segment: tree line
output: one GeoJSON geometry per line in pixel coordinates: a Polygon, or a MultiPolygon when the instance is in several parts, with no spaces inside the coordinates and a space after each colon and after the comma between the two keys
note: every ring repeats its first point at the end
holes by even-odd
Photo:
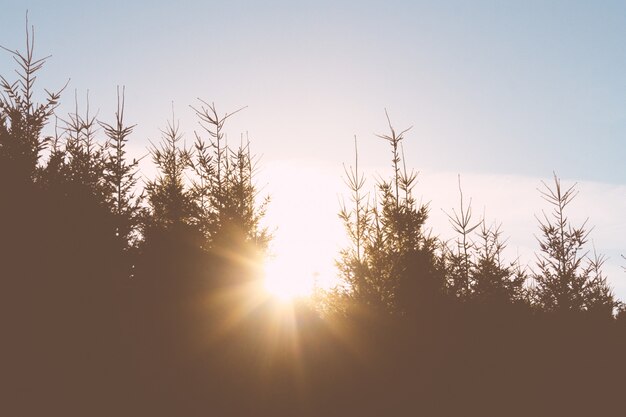
{"type": "Polygon", "coordinates": [[[459,208],[447,214],[458,238],[447,242],[427,233],[428,205],[418,204],[413,194],[417,175],[404,164],[403,143],[407,131],[397,132],[389,121],[389,133],[379,136],[391,146],[392,177],[378,182],[374,193],[368,193],[355,151],[355,166],[345,169],[351,200],[339,210],[351,243],[338,254],[337,271],[342,283],[330,291],[318,291],[309,302],[298,302],[286,310],[262,295],[260,267],[272,235],[261,224],[267,204],[255,185],[256,160],[247,141],[234,148],[225,141],[225,125],[239,110],[220,114],[214,104],[200,100],[192,107],[201,126],[191,147],[185,147],[175,115],[164,126],[160,140],[148,149],[157,173],[142,184],[137,160],[129,158],[126,150],[135,126],[125,121],[124,89],[117,89],[117,107],[109,119],[92,115],[88,105],[65,116],[56,114],[63,91],[47,91],[43,104],[35,101],[35,81],[46,60],[34,58],[33,32],[29,33],[25,52],[7,50],[18,66],[16,82],[0,76],[0,275],[3,337],[0,361],[4,386],[0,407],[12,415],[362,415],[589,415],[619,411],[619,396],[624,387],[626,329],[622,305],[613,295],[602,272],[603,257],[586,255],[588,227],[570,223],[566,212],[577,192],[555,177],[553,185],[544,184],[543,196],[552,210],[539,218],[539,253],[532,269],[504,259],[505,242],[499,225],[475,218],[461,191],[459,208]]]}
{"type": "Polygon", "coordinates": [[[457,237],[450,242],[434,236],[424,229],[429,210],[428,204],[417,204],[413,192],[418,173],[407,170],[403,157],[403,140],[407,130],[397,133],[387,116],[390,133],[378,136],[389,143],[391,149],[393,174],[389,180],[379,180],[373,193],[365,191],[366,179],[358,169],[358,152],[355,139],[355,165],[345,169],[346,184],[351,194],[350,206],[344,204],[339,213],[351,243],[341,253],[337,264],[343,281],[347,284],[336,299],[343,301],[343,308],[367,308],[387,314],[410,315],[418,308],[443,296],[454,303],[490,305],[523,305],[535,311],[560,315],[581,314],[609,317],[621,314],[624,306],[614,295],[602,270],[604,257],[594,251],[591,257],[587,248],[589,233],[586,223],[577,226],[568,219],[568,208],[577,194],[575,185],[564,187],[555,173],[552,185],[542,181],[541,195],[551,210],[537,218],[540,235],[536,266],[522,266],[518,259],[511,263],[504,258],[506,243],[502,237],[501,225],[473,217],[471,205],[465,203],[459,175],[460,206],[446,215],[457,237]]]}

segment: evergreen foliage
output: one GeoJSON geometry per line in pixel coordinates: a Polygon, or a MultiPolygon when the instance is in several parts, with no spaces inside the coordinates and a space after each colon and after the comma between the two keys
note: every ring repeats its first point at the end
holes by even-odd
{"type": "Polygon", "coordinates": [[[453,209],[452,214],[447,214],[451,225],[457,236],[451,249],[448,243],[441,243],[442,251],[441,256],[445,271],[447,289],[447,293],[461,302],[476,302],[484,304],[498,303],[503,304],[527,301],[527,292],[524,287],[527,278],[525,272],[517,262],[505,263],[503,254],[506,244],[502,239],[501,226],[496,224],[487,227],[485,218],[477,222],[472,221],[471,199],[467,207],[463,204],[463,196],[459,178],[460,206],[459,212],[453,209]]]}
{"type": "Polygon", "coordinates": [[[560,179],[555,174],[553,189],[545,183],[540,195],[553,207],[550,215],[543,213],[542,218],[538,218],[541,235],[539,242],[541,252],[537,257],[537,272],[532,275],[537,285],[533,294],[535,303],[544,310],[558,312],[602,311],[606,314],[611,315],[615,306],[615,301],[601,270],[603,258],[596,256],[591,260],[583,249],[588,240],[589,233],[584,222],[581,226],[573,226],[566,215],[566,209],[577,194],[574,185],[566,189],[562,188],[560,179]]]}
{"type": "Polygon", "coordinates": [[[361,306],[388,314],[398,313],[402,314],[411,311],[420,298],[425,301],[439,290],[438,273],[435,263],[435,240],[423,232],[428,213],[428,205],[418,205],[412,193],[418,173],[406,169],[401,153],[404,135],[409,129],[396,133],[387,114],[390,134],[377,136],[391,144],[393,175],[389,181],[378,181],[375,201],[370,205],[364,192],[365,178],[358,172],[358,153],[356,157],[355,168],[346,169],[346,182],[352,194],[353,209],[347,209],[344,204],[339,214],[344,223],[351,242],[349,247],[343,250],[337,263],[347,296],[361,306]]]}
{"type": "Polygon", "coordinates": [[[167,122],[167,126],[162,132],[162,142],[158,145],[153,145],[150,150],[153,162],[158,171],[157,177],[146,184],[147,200],[151,210],[151,216],[148,227],[152,226],[161,229],[166,229],[174,225],[186,224],[190,223],[194,212],[193,203],[190,192],[186,188],[184,182],[184,174],[188,170],[191,160],[191,150],[179,147],[182,137],[178,121],[177,122],[172,114],[172,120],[167,122]]]}
{"type": "Polygon", "coordinates": [[[124,250],[128,250],[136,245],[140,237],[140,224],[145,215],[142,205],[143,194],[137,195],[138,183],[138,166],[139,162],[136,158],[128,162],[126,149],[129,137],[134,129],[134,125],[126,125],[124,121],[124,112],[125,102],[123,88],[121,96],[119,86],[117,92],[117,109],[115,113],[115,120],[114,124],[99,123],[107,137],[104,178],[108,194],[108,202],[115,217],[116,234],[124,250]]]}
{"type": "Polygon", "coordinates": [[[469,299],[472,294],[472,288],[474,283],[472,279],[472,271],[474,266],[472,260],[471,253],[476,247],[470,239],[470,235],[481,225],[481,221],[472,225],[471,199],[468,207],[464,207],[460,176],[459,176],[460,210],[458,214],[453,208],[452,215],[447,214],[452,227],[458,236],[452,249],[444,245],[444,256],[446,264],[447,287],[449,293],[453,296],[463,300],[469,299]]]}
{"type": "Polygon", "coordinates": [[[517,261],[506,264],[503,258],[503,252],[507,244],[502,241],[500,225],[495,224],[488,227],[483,219],[480,225],[479,238],[476,247],[476,257],[472,271],[472,297],[482,303],[498,302],[502,303],[513,302],[525,302],[527,298],[527,291],[524,286],[527,279],[526,273],[517,261]]]}
{"type": "Polygon", "coordinates": [[[59,103],[61,91],[57,92],[46,91],[47,97],[44,103],[36,103],[33,98],[35,83],[38,71],[43,67],[47,58],[34,59],[34,26],[29,33],[27,20],[26,27],[26,53],[1,47],[9,52],[20,69],[16,71],[19,79],[12,83],[0,75],[0,87],[2,91],[0,98],[0,176],[5,182],[9,178],[20,186],[24,186],[26,182],[34,179],[41,153],[51,139],[42,135],[42,130],[48,120],[53,114],[59,103]]]}
{"type": "Polygon", "coordinates": [[[257,206],[258,193],[253,179],[256,168],[255,158],[251,154],[249,140],[234,149],[228,146],[225,139],[224,126],[227,119],[244,109],[242,108],[220,117],[214,105],[201,100],[201,105],[199,109],[192,107],[199,119],[203,131],[209,135],[208,142],[196,132],[195,153],[191,166],[196,174],[192,186],[192,192],[197,209],[196,222],[204,233],[209,242],[222,242],[219,244],[234,244],[232,238],[242,243],[250,243],[255,245],[261,250],[265,250],[270,238],[268,231],[259,225],[270,199],[266,198],[257,206]]]}

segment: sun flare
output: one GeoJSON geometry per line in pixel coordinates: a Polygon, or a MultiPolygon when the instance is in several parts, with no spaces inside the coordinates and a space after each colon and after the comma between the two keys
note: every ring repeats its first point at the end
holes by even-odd
{"type": "Polygon", "coordinates": [[[287,302],[300,298],[305,298],[310,296],[313,292],[315,281],[314,277],[303,274],[297,262],[291,260],[285,257],[277,257],[266,260],[264,270],[264,289],[271,295],[282,301],[287,302]]]}

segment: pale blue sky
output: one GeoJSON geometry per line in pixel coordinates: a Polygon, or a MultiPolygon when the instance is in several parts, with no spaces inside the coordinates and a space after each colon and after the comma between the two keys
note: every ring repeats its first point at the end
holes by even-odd
{"type": "MultiPolygon", "coordinates": [[[[23,19],[26,8],[39,36],[38,52],[53,55],[43,79],[49,89],[71,76],[70,89],[91,90],[92,104],[110,114],[115,85],[124,83],[128,87],[129,111],[140,125],[139,132],[149,135],[167,116],[172,99],[185,121],[186,106],[198,95],[228,108],[249,104],[244,126],[259,138],[259,149],[269,159],[302,155],[324,159],[334,143],[357,132],[364,136],[384,128],[383,107],[387,107],[399,125],[415,125],[414,135],[420,140],[418,164],[435,169],[544,176],[554,169],[566,177],[617,183],[626,183],[626,27],[626,3],[622,1],[541,1],[378,2],[366,1],[271,2],[205,1],[182,2],[70,1],[11,1],[0,16],[0,44],[14,48],[23,45],[23,19]]],[[[1,59],[0,68],[6,74],[7,59],[1,59]]],[[[349,143],[337,146],[349,152],[349,143]]]]}
{"type": "MultiPolygon", "coordinates": [[[[596,214],[595,245],[611,257],[608,267],[622,299],[626,294],[626,283],[620,271],[619,252],[626,250],[626,227],[621,208],[626,204],[626,1],[504,1],[350,1],[282,2],[198,1],[158,2],[10,1],[0,16],[0,45],[21,49],[24,43],[24,15],[27,8],[37,33],[39,55],[53,55],[40,78],[40,87],[55,88],[71,78],[61,113],[71,110],[75,88],[81,98],[89,88],[92,105],[106,121],[114,111],[115,85],[127,85],[127,118],[138,126],[132,139],[136,154],[143,153],[148,139],[158,140],[158,130],[170,115],[172,100],[189,142],[196,127],[189,105],[198,97],[214,102],[224,111],[248,105],[231,126],[231,137],[248,130],[255,151],[263,156],[262,165],[276,213],[288,213],[294,187],[285,178],[313,182],[320,171],[315,196],[303,196],[311,187],[305,186],[301,197],[321,225],[332,221],[341,234],[337,218],[337,184],[325,186],[322,182],[340,178],[341,164],[352,160],[352,135],[359,135],[363,167],[372,171],[388,164],[387,148],[372,135],[386,130],[385,106],[398,128],[414,125],[406,143],[407,163],[423,172],[424,201],[433,201],[432,220],[436,223],[442,208],[449,210],[456,194],[455,173],[466,174],[468,191],[495,218],[505,219],[504,232],[511,234],[510,247],[536,249],[534,215],[544,207],[534,188],[555,169],[564,179],[582,181],[584,192],[613,205],[614,211],[597,211],[582,195],[580,218],[596,214]],[[488,181],[520,188],[518,201],[506,201],[515,211],[498,204],[498,198],[513,198],[510,193],[485,195],[495,190],[488,181]],[[426,183],[430,177],[445,183],[426,183]],[[301,178],[294,167],[302,167],[301,178]]],[[[319,228],[310,230],[310,251],[327,240],[330,230],[319,228]]],[[[297,239],[288,230],[298,227],[281,214],[282,240],[297,239]]],[[[0,55],[0,74],[8,74],[13,66],[7,54],[0,55]]]]}

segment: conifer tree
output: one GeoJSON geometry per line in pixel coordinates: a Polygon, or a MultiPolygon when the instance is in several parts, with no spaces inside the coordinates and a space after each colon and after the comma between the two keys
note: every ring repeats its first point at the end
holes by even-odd
{"type": "Polygon", "coordinates": [[[414,310],[419,303],[439,291],[436,275],[434,251],[437,241],[425,234],[423,229],[428,213],[428,205],[418,205],[412,193],[417,176],[416,172],[407,170],[402,155],[402,142],[407,129],[399,133],[395,131],[386,112],[390,134],[377,136],[391,145],[393,174],[389,181],[378,181],[375,203],[371,206],[363,205],[362,189],[365,182],[356,169],[347,173],[347,181],[352,193],[354,207],[352,213],[343,208],[340,214],[351,239],[351,247],[342,252],[338,267],[348,288],[348,293],[359,303],[382,312],[403,314],[414,310]]]}
{"type": "Polygon", "coordinates": [[[232,251],[238,246],[242,249],[246,245],[251,245],[262,251],[266,248],[270,238],[268,231],[260,223],[265,213],[268,197],[257,204],[258,192],[254,182],[256,163],[251,153],[249,140],[234,149],[228,146],[225,135],[224,126],[227,120],[244,108],[220,116],[214,105],[201,100],[200,108],[192,107],[195,111],[203,131],[209,135],[208,140],[203,139],[200,134],[196,133],[195,152],[191,165],[196,175],[191,190],[197,211],[195,220],[203,231],[207,242],[207,247],[223,245],[229,246],[232,251]]]}
{"type": "Polygon", "coordinates": [[[184,173],[188,169],[191,159],[191,152],[179,144],[182,138],[178,123],[172,114],[172,120],[167,122],[167,126],[162,132],[162,142],[159,146],[152,145],[150,152],[153,161],[158,171],[156,178],[146,184],[147,199],[151,210],[151,216],[148,226],[150,228],[166,229],[174,225],[187,224],[191,221],[194,211],[191,196],[184,183],[184,173]]]}
{"type": "Polygon", "coordinates": [[[503,252],[507,243],[502,241],[500,225],[494,225],[487,227],[483,219],[480,225],[478,242],[475,246],[476,252],[474,264],[471,275],[472,279],[472,297],[480,302],[512,302],[523,301],[525,297],[524,285],[526,278],[526,274],[517,261],[507,264],[503,259],[503,252]]]}
{"type": "Polygon", "coordinates": [[[73,188],[73,193],[78,193],[83,198],[96,198],[100,204],[106,205],[106,201],[110,191],[106,183],[105,176],[106,164],[105,145],[96,141],[98,126],[96,115],[90,114],[89,96],[87,95],[86,107],[83,116],[79,112],[77,99],[75,96],[75,112],[68,115],[68,119],[65,123],[64,159],[62,174],[67,184],[73,188]]]}
{"type": "Polygon", "coordinates": [[[128,141],[128,137],[134,129],[134,125],[127,126],[124,121],[124,110],[125,102],[123,89],[121,94],[118,86],[117,93],[117,109],[115,115],[115,122],[111,124],[100,122],[108,139],[106,146],[105,165],[105,179],[108,190],[108,201],[115,219],[115,233],[124,251],[136,246],[139,235],[139,227],[144,213],[141,204],[143,194],[137,196],[138,168],[139,161],[135,159],[128,161],[126,148],[128,141]]]}
{"type": "Polygon", "coordinates": [[[560,179],[554,174],[554,188],[543,183],[544,188],[541,192],[541,197],[553,207],[549,216],[544,212],[542,218],[538,218],[541,235],[538,239],[541,253],[537,255],[537,270],[533,275],[535,282],[534,301],[542,310],[558,312],[603,311],[608,314],[612,313],[615,303],[612,293],[601,270],[603,260],[597,256],[590,260],[583,248],[588,241],[589,232],[586,228],[586,222],[579,226],[572,225],[566,214],[566,210],[577,194],[574,185],[566,189],[562,188],[560,179]]]}
{"type": "Polygon", "coordinates": [[[351,193],[350,199],[353,206],[349,209],[343,201],[338,215],[343,223],[351,245],[340,250],[339,260],[335,263],[344,282],[346,293],[349,297],[369,305],[381,302],[378,289],[380,286],[372,278],[368,271],[365,252],[368,245],[368,240],[373,237],[369,235],[377,229],[372,230],[372,211],[370,207],[367,194],[364,190],[366,179],[359,170],[359,163],[357,142],[356,135],[354,139],[355,151],[355,166],[347,168],[344,164],[345,182],[351,193]]]}
{"type": "Polygon", "coordinates": [[[4,51],[9,53],[17,65],[17,81],[9,82],[4,76],[0,76],[0,193],[2,200],[0,207],[0,262],[4,271],[0,274],[6,277],[36,276],[36,265],[32,261],[31,256],[45,256],[46,246],[39,238],[44,229],[49,223],[47,202],[41,192],[41,170],[40,160],[44,150],[52,139],[44,133],[44,129],[58,105],[62,89],[56,92],[45,91],[45,98],[41,104],[37,102],[35,84],[38,75],[48,57],[37,59],[34,54],[35,38],[34,26],[29,28],[27,18],[26,23],[26,52],[0,47],[4,51]]]}
{"type": "Polygon", "coordinates": [[[472,258],[472,252],[475,248],[474,243],[471,241],[470,234],[480,226],[482,222],[473,223],[472,219],[471,198],[467,207],[464,206],[463,195],[461,185],[460,174],[458,180],[460,199],[460,210],[458,214],[454,208],[451,214],[446,213],[451,224],[458,237],[455,241],[452,249],[444,245],[444,251],[443,255],[446,263],[446,279],[448,292],[453,296],[462,300],[469,299],[472,293],[472,271],[474,266],[472,258]]]}
{"type": "Polygon", "coordinates": [[[47,97],[43,103],[36,103],[33,97],[35,93],[35,83],[38,71],[42,68],[48,57],[34,59],[34,28],[28,28],[28,20],[26,20],[26,53],[1,47],[4,50],[10,53],[19,67],[17,71],[18,79],[12,83],[0,75],[0,87],[2,91],[0,95],[0,181],[7,184],[13,182],[23,186],[25,182],[31,181],[35,179],[39,159],[50,138],[42,135],[42,131],[48,120],[53,114],[58,105],[62,89],[56,93],[45,90],[47,97]]]}
{"type": "Polygon", "coordinates": [[[522,300],[525,293],[523,287],[526,278],[523,270],[517,262],[506,264],[503,259],[503,254],[506,244],[501,238],[500,225],[487,226],[484,217],[478,222],[472,221],[472,212],[471,201],[465,206],[459,177],[460,208],[458,212],[453,208],[452,214],[446,213],[453,230],[457,233],[457,237],[454,241],[452,248],[447,244],[443,244],[442,258],[445,268],[447,291],[451,296],[464,301],[473,300],[481,302],[510,302],[522,300]],[[472,238],[473,233],[477,235],[476,239],[472,238]]]}

